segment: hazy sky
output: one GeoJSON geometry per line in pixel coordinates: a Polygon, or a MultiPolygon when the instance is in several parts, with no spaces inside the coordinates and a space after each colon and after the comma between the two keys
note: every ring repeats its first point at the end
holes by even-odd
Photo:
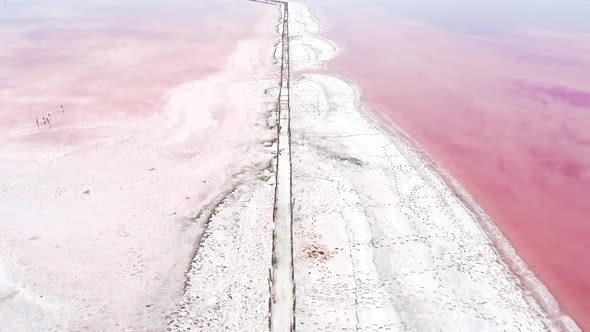
{"type": "Polygon", "coordinates": [[[459,30],[463,32],[482,33],[509,31],[515,28],[524,26],[528,28],[555,29],[574,32],[590,32],[590,0],[566,0],[562,1],[548,0],[522,0],[516,1],[496,0],[492,1],[470,0],[368,0],[364,1],[352,0],[333,0],[323,1],[311,0],[310,3],[335,10],[338,5],[340,10],[376,9],[380,15],[398,15],[429,22],[452,30],[459,30]]]}

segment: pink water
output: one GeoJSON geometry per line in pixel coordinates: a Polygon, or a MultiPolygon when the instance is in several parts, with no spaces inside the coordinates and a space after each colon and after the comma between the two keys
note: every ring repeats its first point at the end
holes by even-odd
{"type": "Polygon", "coordinates": [[[350,1],[309,1],[309,6],[317,8],[329,27],[327,35],[345,49],[330,65],[329,70],[357,82],[372,109],[385,121],[399,126],[414,138],[473,195],[511,242],[519,254],[550,289],[561,305],[584,329],[590,329],[590,260],[587,255],[590,238],[590,2],[563,3],[544,1],[526,1],[516,4],[461,1],[371,1],[360,4],[350,1]]]}
{"type": "MultiPolygon", "coordinates": [[[[582,327],[590,330],[590,262],[585,254],[590,236],[590,21],[590,1],[525,0],[513,3],[491,1],[377,0],[308,0],[312,9],[319,9],[330,28],[327,34],[346,50],[330,64],[330,70],[357,82],[376,114],[409,132],[440,164],[460,180],[504,232],[519,253],[582,327]]],[[[0,6],[0,130],[34,124],[35,118],[64,105],[67,111],[56,126],[77,125],[121,116],[142,117],[158,111],[158,100],[171,87],[219,70],[238,41],[248,35],[253,22],[262,13],[248,1],[213,0],[185,1],[107,1],[79,2],[56,0],[37,2],[8,0],[0,6]]],[[[69,142],[84,139],[80,132],[32,132],[37,139],[69,142]]]]}
{"type": "Polygon", "coordinates": [[[53,132],[31,132],[22,139],[64,142],[75,142],[84,138],[84,130],[68,131],[59,130],[65,127],[108,123],[120,119],[129,120],[150,115],[159,110],[161,101],[169,89],[223,69],[226,59],[240,40],[251,35],[253,23],[264,18],[262,9],[247,1],[211,0],[189,1],[182,0],[166,1],[92,1],[76,2],[60,0],[41,1],[7,1],[0,4],[0,98],[0,129],[11,129],[29,126],[35,128],[36,118],[60,110],[60,105],[65,105],[65,114],[54,121],[53,132]]]}

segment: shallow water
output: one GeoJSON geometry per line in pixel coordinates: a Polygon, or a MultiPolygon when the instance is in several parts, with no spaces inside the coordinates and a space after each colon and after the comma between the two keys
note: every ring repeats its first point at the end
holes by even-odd
{"type": "Polygon", "coordinates": [[[446,1],[370,0],[361,5],[353,1],[311,1],[307,4],[318,11],[328,27],[327,35],[345,49],[329,66],[329,70],[358,83],[371,108],[385,121],[399,126],[415,139],[447,170],[464,185],[501,229],[517,250],[563,306],[583,328],[590,328],[590,263],[586,256],[587,240],[590,236],[590,68],[590,1],[557,2],[553,1],[479,2],[460,0],[446,1]]]}
{"type": "Polygon", "coordinates": [[[56,125],[67,125],[148,115],[158,110],[159,100],[168,89],[222,69],[226,59],[238,42],[250,33],[254,22],[263,17],[260,8],[247,1],[187,1],[183,0],[165,1],[93,1],[75,2],[60,0],[34,1],[8,1],[0,3],[0,117],[0,127],[13,129],[25,125],[35,125],[35,119],[49,112],[58,111],[63,103],[67,112],[56,125]]]}
{"type": "MultiPolygon", "coordinates": [[[[521,255],[583,328],[590,328],[590,265],[585,255],[590,231],[590,73],[590,1],[559,2],[548,0],[508,2],[454,0],[450,1],[371,0],[362,2],[349,0],[307,0],[313,11],[317,9],[330,28],[327,34],[346,50],[330,64],[330,70],[357,82],[375,113],[407,131],[464,185],[501,228],[521,255]]],[[[67,113],[56,126],[144,116],[157,111],[164,90],[219,70],[238,40],[247,35],[261,12],[247,0],[104,1],[76,2],[61,0],[31,1],[0,1],[0,128],[10,130],[24,126],[34,127],[35,119],[64,105],[67,113]]],[[[72,141],[77,137],[40,136],[35,137],[72,141]]]]}

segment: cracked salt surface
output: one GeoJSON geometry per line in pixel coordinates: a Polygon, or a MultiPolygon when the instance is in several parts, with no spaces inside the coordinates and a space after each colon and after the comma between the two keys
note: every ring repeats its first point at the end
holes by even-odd
{"type": "MultiPolygon", "coordinates": [[[[559,311],[547,312],[541,304],[552,303],[553,299],[534,296],[512,272],[490,238],[464,204],[402,137],[385,131],[365,113],[357,89],[344,80],[327,75],[303,74],[292,84],[291,97],[294,219],[294,237],[296,301],[296,328],[301,331],[421,331],[425,330],[480,331],[518,330],[524,331],[561,330],[578,330],[569,317],[560,316],[559,311]],[[310,254],[310,248],[321,248],[327,255],[310,254]]],[[[290,2],[291,16],[295,22],[290,26],[292,35],[299,34],[290,48],[299,69],[318,67],[335,48],[330,42],[321,47],[321,38],[307,35],[319,32],[319,27],[306,7],[290,2]]]]}

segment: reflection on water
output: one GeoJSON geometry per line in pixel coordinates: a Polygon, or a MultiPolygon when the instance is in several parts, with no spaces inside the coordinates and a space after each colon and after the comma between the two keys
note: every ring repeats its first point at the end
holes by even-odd
{"type": "Polygon", "coordinates": [[[322,18],[329,26],[327,34],[345,48],[343,53],[329,65],[329,70],[358,82],[370,105],[384,121],[391,121],[412,135],[429,153],[461,182],[492,217],[525,260],[549,287],[558,300],[583,328],[590,329],[590,265],[586,256],[587,242],[590,237],[590,69],[590,1],[499,1],[371,0],[362,2],[347,0],[308,0],[309,5],[319,9],[322,18]]]}

